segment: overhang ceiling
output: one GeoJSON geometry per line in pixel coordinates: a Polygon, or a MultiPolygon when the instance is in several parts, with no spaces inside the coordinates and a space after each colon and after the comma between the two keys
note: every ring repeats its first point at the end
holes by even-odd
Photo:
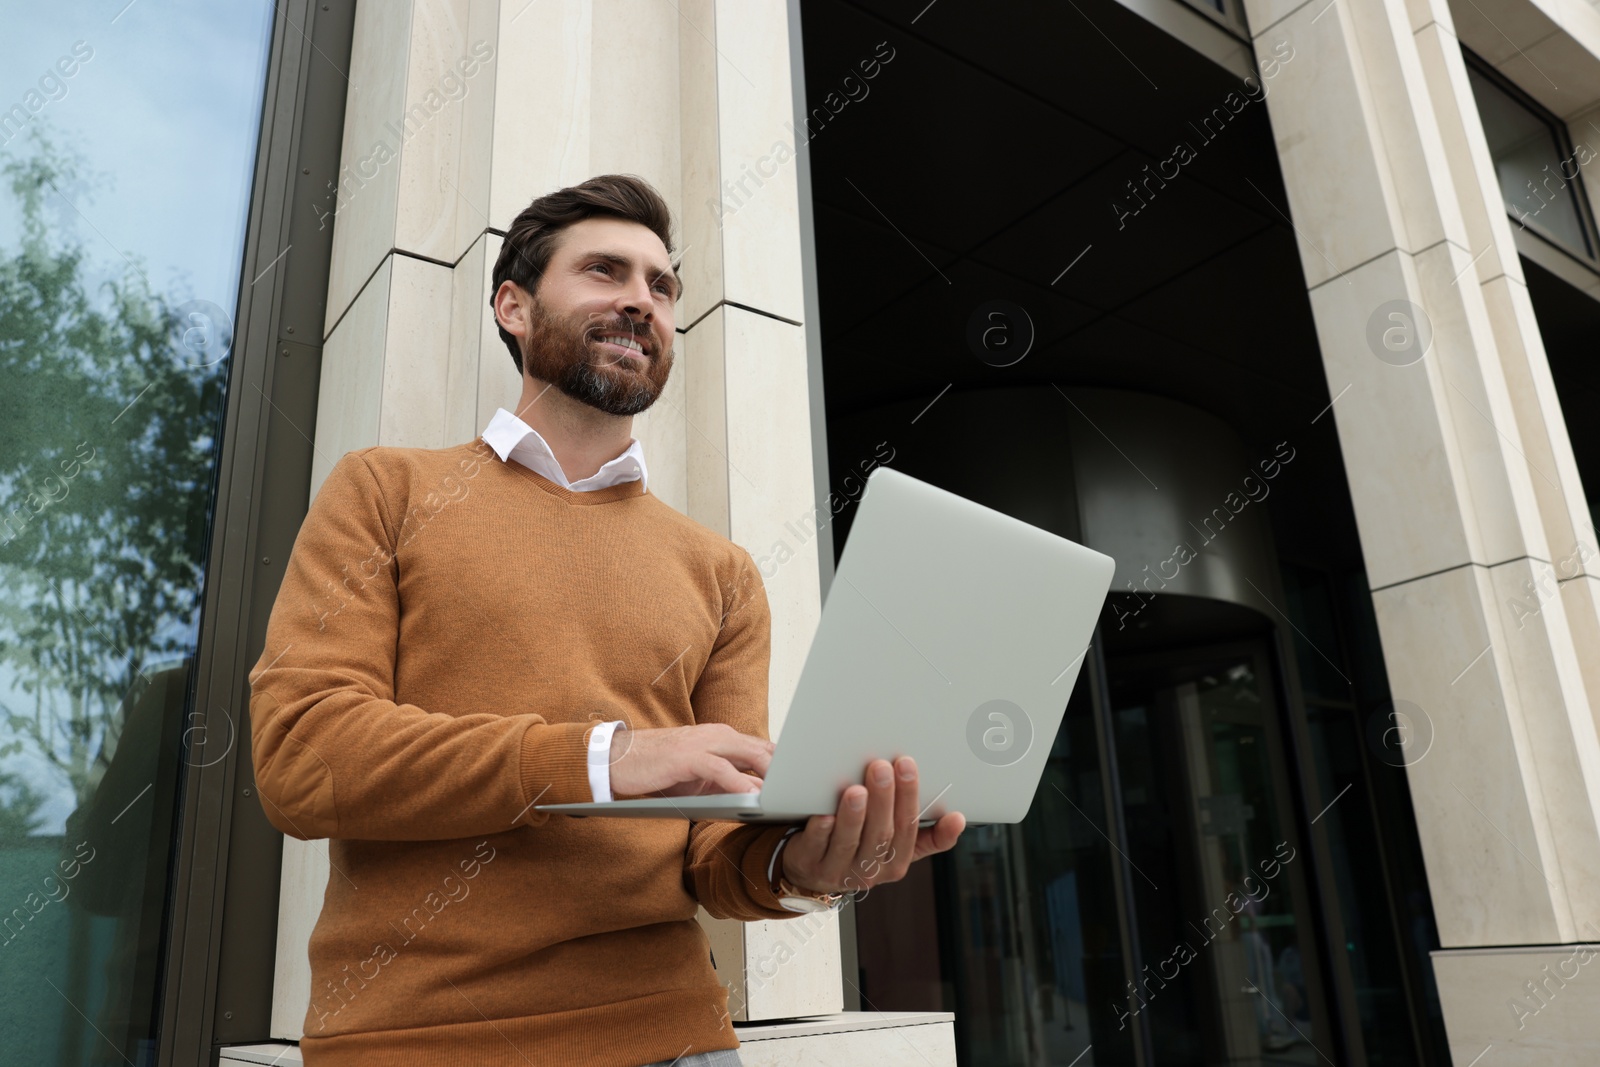
{"type": "MultiPolygon", "coordinates": [[[[1113,0],[1080,0],[1067,4],[923,4],[872,0],[806,0],[802,7],[808,106],[825,109],[829,92],[838,112],[813,123],[810,143],[826,397],[830,416],[955,389],[1050,383],[1135,389],[1181,400],[1219,416],[1264,456],[1289,439],[1307,459],[1280,510],[1294,519],[1293,551],[1348,557],[1356,541],[1332,417],[1317,418],[1330,402],[1265,105],[1241,96],[1238,78],[1113,0]],[[1037,332],[1030,354],[1014,366],[996,367],[976,357],[966,342],[969,321],[980,305],[997,298],[1023,307],[1037,332]],[[1125,185],[1171,157],[1180,142],[1195,153],[1139,207],[1125,185]],[[845,79],[886,40],[895,53],[853,101],[839,108],[845,79]],[[1196,129],[1215,108],[1229,116],[1206,136],[1196,129]]],[[[939,423],[937,404],[916,424],[927,432],[961,432],[939,423]]],[[[854,458],[833,456],[841,470],[854,458]]]]}

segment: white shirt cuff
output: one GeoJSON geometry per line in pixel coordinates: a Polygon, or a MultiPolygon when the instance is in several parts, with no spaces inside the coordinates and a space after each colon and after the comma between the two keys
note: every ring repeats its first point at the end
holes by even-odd
{"type": "Polygon", "coordinates": [[[597,724],[590,733],[587,755],[588,776],[593,802],[609,802],[613,799],[610,790],[610,750],[613,733],[619,727],[626,729],[626,723],[621,720],[597,724]]]}

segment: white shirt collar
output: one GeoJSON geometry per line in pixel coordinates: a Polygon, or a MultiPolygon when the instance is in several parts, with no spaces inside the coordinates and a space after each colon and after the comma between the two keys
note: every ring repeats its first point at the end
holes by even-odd
{"type": "Polygon", "coordinates": [[[640,480],[642,490],[648,491],[648,476],[641,445],[637,439],[630,439],[629,447],[619,455],[603,464],[595,474],[574,483],[569,481],[545,439],[524,421],[506,409],[499,407],[481,436],[503,461],[515,461],[556,483],[574,491],[595,490],[633,480],[640,480]]]}

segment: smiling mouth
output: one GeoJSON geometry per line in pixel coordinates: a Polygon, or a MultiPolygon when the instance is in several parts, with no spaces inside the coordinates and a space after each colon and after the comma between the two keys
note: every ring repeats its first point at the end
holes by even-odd
{"type": "Polygon", "coordinates": [[[603,348],[619,356],[633,356],[642,359],[649,358],[643,349],[642,342],[637,339],[623,334],[614,333],[603,335],[595,340],[603,348]]]}

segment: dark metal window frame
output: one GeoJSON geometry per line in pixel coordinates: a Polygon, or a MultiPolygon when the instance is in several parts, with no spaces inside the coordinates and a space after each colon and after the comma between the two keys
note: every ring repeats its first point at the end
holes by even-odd
{"type": "Polygon", "coordinates": [[[276,2],[244,252],[215,497],[191,708],[206,715],[209,741],[232,728],[230,756],[208,766],[184,765],[160,999],[158,1063],[165,1067],[198,1067],[216,1062],[216,1046],[269,1040],[283,837],[267,822],[255,793],[251,756],[247,674],[260,653],[266,623],[293,540],[307,509],[332,229],[325,221],[330,184],[337,181],[356,0],[284,0],[276,2]]]}
{"type": "MultiPolygon", "coordinates": [[[[1550,130],[1555,140],[1561,159],[1575,158],[1574,143],[1566,122],[1549,110],[1476,53],[1462,44],[1461,49],[1464,60],[1470,69],[1501,91],[1513,102],[1550,130]]],[[[1581,170],[1568,180],[1578,214],[1579,224],[1587,247],[1580,249],[1574,248],[1566,241],[1532,220],[1517,219],[1509,210],[1507,214],[1516,224],[1515,230],[1525,230],[1592,269],[1600,267],[1600,234],[1597,230],[1594,211],[1585,187],[1581,170]]],[[[1503,202],[1504,194],[1498,188],[1498,173],[1495,180],[1503,202]]]]}
{"type": "Polygon", "coordinates": [[[1248,44],[1250,43],[1250,35],[1242,0],[1216,0],[1224,8],[1220,12],[1206,0],[1178,0],[1185,6],[1211,21],[1226,32],[1248,44]]]}

